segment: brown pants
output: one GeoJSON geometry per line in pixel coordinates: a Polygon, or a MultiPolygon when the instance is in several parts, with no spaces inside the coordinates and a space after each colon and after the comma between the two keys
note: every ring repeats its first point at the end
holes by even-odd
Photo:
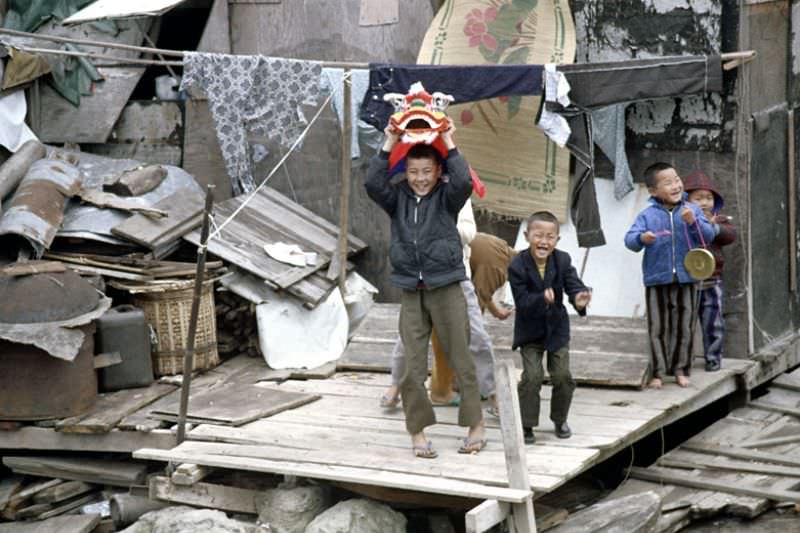
{"type": "Polygon", "coordinates": [[[418,433],[426,427],[436,423],[435,414],[425,387],[428,371],[427,351],[429,338],[434,327],[449,364],[455,373],[461,394],[458,424],[469,428],[476,425],[482,420],[480,400],[475,368],[469,349],[470,332],[465,298],[459,283],[454,283],[441,288],[425,290],[404,290],[402,294],[399,329],[405,349],[406,361],[406,371],[400,383],[400,389],[406,420],[407,431],[412,434],[418,433]]]}

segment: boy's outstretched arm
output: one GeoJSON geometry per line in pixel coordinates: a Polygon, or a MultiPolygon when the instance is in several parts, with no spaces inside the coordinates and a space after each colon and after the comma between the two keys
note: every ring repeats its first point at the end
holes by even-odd
{"type": "Polygon", "coordinates": [[[508,270],[508,278],[517,311],[534,314],[544,314],[546,310],[546,303],[543,291],[534,291],[529,289],[525,277],[525,273],[524,269],[516,269],[512,263],[508,270]]]}
{"type": "Polygon", "coordinates": [[[587,288],[579,277],[575,268],[571,263],[571,258],[568,257],[565,272],[564,285],[566,293],[571,304],[581,317],[586,315],[586,306],[588,303],[585,298],[591,299],[591,293],[589,288],[587,288]]]}
{"type": "Polygon", "coordinates": [[[392,186],[388,177],[389,155],[391,151],[399,140],[400,132],[395,130],[390,124],[385,130],[386,138],[382,149],[374,156],[370,159],[365,182],[366,191],[369,197],[379,205],[391,216],[393,215],[396,207],[397,196],[398,192],[396,187],[392,186]]]}
{"type": "Polygon", "coordinates": [[[642,235],[648,231],[645,222],[645,218],[641,212],[636,218],[633,224],[626,234],[624,240],[626,247],[634,252],[638,252],[642,250],[645,244],[641,239],[642,235]]]}

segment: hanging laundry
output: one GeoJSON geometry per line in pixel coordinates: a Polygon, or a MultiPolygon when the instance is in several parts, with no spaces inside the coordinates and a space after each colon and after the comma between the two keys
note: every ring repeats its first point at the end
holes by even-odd
{"type": "Polygon", "coordinates": [[[592,110],[591,116],[593,124],[593,141],[598,146],[614,165],[614,189],[615,197],[618,201],[634,189],[633,178],[629,166],[625,150],[625,110],[628,105],[623,103],[592,110]]]}
{"type": "Polygon", "coordinates": [[[571,132],[566,119],[557,113],[550,110],[548,103],[556,103],[564,107],[569,106],[570,102],[568,95],[570,87],[563,73],[556,71],[556,64],[545,64],[545,97],[540,112],[540,116],[537,124],[545,133],[551,139],[563,148],[566,144],[571,132]]]}
{"type": "MultiPolygon", "coordinates": [[[[365,69],[355,69],[350,71],[351,95],[351,158],[356,160],[360,157],[359,134],[359,110],[369,84],[369,71],[365,69]]],[[[343,124],[344,103],[343,98],[343,81],[344,69],[338,68],[323,68],[322,86],[330,91],[333,95],[332,104],[341,124],[343,124]]]]}
{"type": "Polygon", "coordinates": [[[322,67],[320,62],[253,56],[187,52],[184,56],[184,72],[180,89],[200,89],[206,94],[214,121],[218,139],[235,195],[253,191],[256,185],[252,174],[247,133],[251,132],[271,138],[285,146],[291,146],[302,133],[307,123],[301,105],[315,105],[319,96],[322,67]]]}
{"type": "Polygon", "coordinates": [[[2,90],[6,90],[12,88],[28,83],[50,72],[51,68],[50,65],[43,56],[26,52],[12,47],[8,47],[8,59],[2,77],[2,90]]]}
{"type": "Polygon", "coordinates": [[[25,122],[25,118],[27,111],[27,105],[24,90],[17,90],[0,96],[0,144],[12,152],[16,152],[26,141],[38,139],[32,131],[25,122]]]}
{"type": "Polygon", "coordinates": [[[542,90],[542,75],[543,67],[539,65],[491,65],[469,66],[415,65],[370,64],[369,88],[361,106],[361,119],[380,130],[384,129],[393,110],[392,104],[383,101],[383,96],[388,93],[398,93],[405,94],[413,83],[418,82],[431,90],[454,96],[453,104],[469,102],[502,96],[516,96],[539,95],[542,90]]]}

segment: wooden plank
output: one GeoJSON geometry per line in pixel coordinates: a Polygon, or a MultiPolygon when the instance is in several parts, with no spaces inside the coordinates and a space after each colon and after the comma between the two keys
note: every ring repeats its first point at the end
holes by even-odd
{"type": "Polygon", "coordinates": [[[101,493],[97,492],[70,500],[52,508],[52,509],[38,515],[37,518],[43,520],[63,514],[74,510],[94,501],[99,498],[101,493]]]}
{"type": "Polygon", "coordinates": [[[554,533],[563,533],[583,531],[601,531],[633,533],[651,533],[661,514],[661,497],[652,491],[618,498],[606,500],[583,509],[570,516],[561,524],[550,531],[554,533]]]}
{"type": "Polygon", "coordinates": [[[46,84],[40,86],[41,101],[42,109],[46,111],[47,120],[43,121],[37,133],[40,140],[45,143],[61,143],[65,142],[86,143],[105,143],[118,117],[144,72],[145,68],[141,67],[131,68],[105,68],[101,67],[97,69],[105,80],[95,85],[95,92],[91,97],[82,96],[80,107],[76,107],[59,95],[46,84]]]}
{"type": "Polygon", "coordinates": [[[771,385],[795,392],[800,392],[800,380],[792,375],[794,374],[783,374],[775,378],[771,383],[771,385]]]}
{"type": "Polygon", "coordinates": [[[89,533],[94,531],[101,519],[100,514],[88,514],[84,515],[74,515],[54,517],[43,521],[33,522],[22,522],[0,523],[0,533],[89,533]]]}
{"type": "Polygon", "coordinates": [[[142,464],[129,461],[122,461],[84,457],[80,458],[68,458],[44,456],[7,456],[2,459],[4,465],[16,473],[28,474],[32,475],[82,481],[90,483],[115,485],[124,487],[143,483],[147,473],[147,466],[142,464]]]}
{"type": "Polygon", "coordinates": [[[225,511],[258,515],[258,503],[263,497],[263,491],[240,488],[208,483],[198,483],[188,486],[172,483],[168,477],[152,476],[149,483],[149,495],[151,499],[191,505],[197,507],[217,509],[225,511]]]}
{"type": "Polygon", "coordinates": [[[180,238],[182,234],[191,231],[200,222],[198,218],[203,209],[203,194],[194,189],[183,189],[173,193],[156,203],[154,207],[167,213],[166,217],[159,219],[154,219],[138,214],[127,219],[111,229],[111,233],[122,238],[127,239],[150,249],[154,249],[166,240],[180,238]]]}
{"type": "Polygon", "coordinates": [[[682,473],[656,467],[644,468],[631,466],[628,470],[630,476],[637,479],[662,483],[666,483],[732,494],[742,495],[757,498],[763,498],[774,501],[800,503],[800,491],[773,490],[739,484],[720,482],[700,476],[687,476],[682,473]]]}
{"type": "Polygon", "coordinates": [[[231,53],[230,33],[228,0],[214,0],[213,4],[200,40],[197,46],[197,50],[202,52],[231,53]]]}
{"type": "MultiPolygon", "coordinates": [[[[500,361],[495,364],[496,394],[500,418],[506,467],[510,488],[525,489],[531,486],[528,474],[527,458],[521,429],[522,425],[517,388],[517,382],[513,364],[508,361],[500,361]]],[[[536,527],[532,495],[523,502],[511,504],[512,512],[509,522],[515,526],[517,533],[536,533],[536,527]]]]}
{"type": "MultiPolygon", "coordinates": [[[[320,396],[286,391],[271,388],[252,385],[238,387],[234,389],[221,389],[195,395],[191,399],[187,420],[193,422],[201,421],[227,425],[238,426],[257,419],[270,416],[286,410],[295,408],[317,400],[320,396]]],[[[173,421],[177,419],[178,409],[177,404],[164,408],[160,407],[151,411],[151,417],[173,421]]]]}
{"type": "Polygon", "coordinates": [[[774,446],[788,444],[800,443],[800,435],[788,435],[790,436],[776,437],[749,441],[740,445],[743,448],[757,448],[774,446]]]}
{"type": "Polygon", "coordinates": [[[718,458],[716,459],[691,459],[693,460],[682,459],[679,454],[677,458],[670,455],[663,457],[658,460],[658,464],[665,467],[685,469],[717,469],[721,470],[743,472],[767,475],[774,475],[786,477],[796,477],[800,478],[800,468],[796,468],[776,465],[731,461],[718,458]]]}
{"type": "Polygon", "coordinates": [[[188,486],[193,485],[203,479],[211,473],[213,469],[199,465],[193,464],[185,463],[179,465],[172,474],[170,478],[173,484],[188,486]]]}
{"type": "Polygon", "coordinates": [[[758,408],[782,414],[795,416],[800,418],[800,408],[781,405],[771,403],[758,400],[756,400],[748,403],[749,406],[758,408]]]}
{"type": "Polygon", "coordinates": [[[80,481],[66,481],[62,483],[39,492],[33,498],[34,502],[40,504],[48,504],[60,502],[88,492],[94,489],[93,485],[80,481]]]}
{"type": "Polygon", "coordinates": [[[496,500],[487,500],[482,503],[465,514],[465,525],[467,533],[481,533],[506,520],[510,513],[510,505],[506,502],[499,502],[496,500]]]}
{"type": "Polygon", "coordinates": [[[68,433],[108,433],[126,416],[164,396],[174,391],[175,387],[159,383],[155,383],[147,387],[127,389],[99,395],[98,400],[91,412],[82,416],[67,418],[59,421],[56,425],[57,431],[68,433]]]}
{"type": "Polygon", "coordinates": [[[690,441],[681,445],[680,448],[688,451],[726,456],[737,459],[796,467],[800,467],[800,459],[795,459],[786,455],[755,451],[731,446],[721,446],[712,444],[698,443],[690,441]]]}
{"type": "Polygon", "coordinates": [[[175,443],[175,437],[169,431],[157,430],[146,433],[142,432],[113,430],[107,433],[90,435],[58,432],[51,428],[31,426],[25,426],[14,432],[0,432],[0,449],[50,450],[48,451],[63,450],[94,452],[110,452],[129,453],[140,448],[171,448],[175,443]]]}
{"type": "Polygon", "coordinates": [[[302,368],[298,369],[290,369],[289,379],[298,380],[325,380],[335,374],[337,369],[337,363],[335,362],[330,362],[315,368],[307,369],[302,368]]]}
{"type": "Polygon", "coordinates": [[[63,482],[61,479],[50,479],[29,485],[12,496],[7,502],[2,512],[2,517],[14,521],[16,513],[20,510],[27,500],[37,493],[48,488],[55,486],[63,482]]]}
{"type": "Polygon", "coordinates": [[[40,273],[56,273],[63,272],[67,269],[61,262],[55,261],[28,261],[30,262],[14,263],[0,268],[0,275],[12,277],[16,277],[40,273]]]}
{"type": "Polygon", "coordinates": [[[185,126],[183,141],[183,168],[195,177],[203,189],[209,184],[216,185],[215,196],[219,201],[229,199],[232,195],[232,189],[216,134],[216,129],[209,109],[207,100],[191,98],[184,102],[185,106],[185,126]]]}
{"type": "Polygon", "coordinates": [[[142,449],[133,453],[135,458],[170,462],[189,462],[209,466],[305,477],[320,479],[377,485],[424,492],[438,493],[469,498],[486,499],[496,499],[500,501],[521,502],[530,496],[530,491],[483,485],[477,483],[403,473],[390,472],[361,468],[311,464],[288,461],[235,457],[170,450],[142,449]]]}
{"type": "Polygon", "coordinates": [[[11,475],[11,476],[3,477],[0,481],[0,511],[2,511],[17,490],[21,487],[23,478],[22,476],[11,475]]]}

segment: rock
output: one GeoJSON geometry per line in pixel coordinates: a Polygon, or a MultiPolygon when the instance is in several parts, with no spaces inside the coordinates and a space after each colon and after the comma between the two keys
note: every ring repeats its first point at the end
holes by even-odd
{"type": "Polygon", "coordinates": [[[137,522],[125,529],[120,533],[195,533],[201,531],[205,533],[257,533],[266,532],[266,529],[229,519],[223,512],[217,510],[199,509],[183,506],[174,506],[144,514],[137,522]]]}
{"type": "Polygon", "coordinates": [[[361,499],[351,499],[337,504],[316,517],[306,528],[305,533],[405,533],[407,520],[404,515],[383,504],[369,500],[361,499]]]}
{"type": "Polygon", "coordinates": [[[263,499],[258,507],[259,513],[259,522],[269,526],[271,531],[275,533],[303,533],[314,518],[330,506],[330,495],[327,487],[317,486],[298,486],[300,487],[270,489],[266,491],[263,499]]]}

